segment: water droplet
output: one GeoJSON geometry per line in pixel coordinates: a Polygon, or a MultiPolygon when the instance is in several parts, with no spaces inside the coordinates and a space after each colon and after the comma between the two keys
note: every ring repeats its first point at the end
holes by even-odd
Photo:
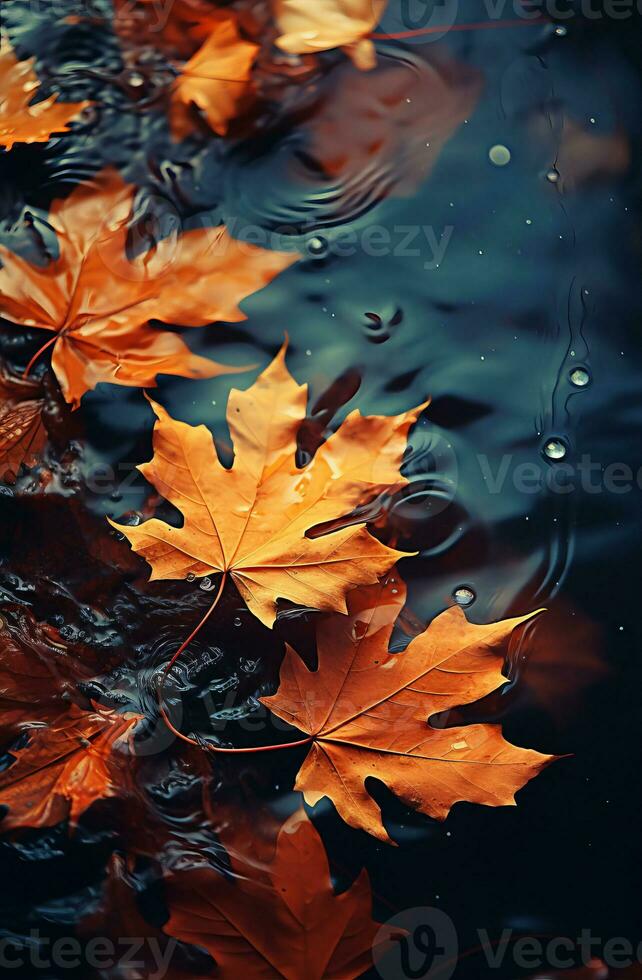
{"type": "Polygon", "coordinates": [[[186,579],[188,582],[192,582],[196,579],[196,575],[191,572],[187,574],[186,579]]]}
{"type": "Polygon", "coordinates": [[[491,147],[488,153],[490,161],[496,166],[502,167],[507,165],[511,159],[511,152],[507,147],[501,144],[496,144],[491,147]]]}
{"type": "Polygon", "coordinates": [[[553,167],[548,170],[546,174],[546,178],[549,182],[554,183],[558,181],[560,176],[559,171],[553,167]]]}
{"type": "Polygon", "coordinates": [[[455,750],[463,750],[469,748],[467,741],[464,739],[451,744],[451,748],[455,750]]]}
{"type": "Polygon", "coordinates": [[[567,447],[561,439],[554,438],[547,441],[544,447],[544,453],[549,459],[556,460],[563,459],[567,453],[567,447]]]}
{"type": "Polygon", "coordinates": [[[307,241],[307,250],[310,255],[317,257],[322,257],[327,254],[328,248],[328,243],[326,239],[320,236],[315,236],[307,241]]]}
{"type": "Polygon", "coordinates": [[[583,368],[576,368],[571,371],[569,378],[572,384],[577,387],[585,387],[590,383],[591,377],[588,371],[583,368]]]}
{"type": "Polygon", "coordinates": [[[566,36],[568,32],[566,27],[565,27],[561,25],[557,27],[556,26],[555,33],[557,36],[562,37],[566,36]]]}
{"type": "Polygon", "coordinates": [[[141,73],[134,71],[130,71],[127,76],[127,82],[131,87],[138,88],[145,84],[145,77],[141,73]]]}
{"type": "Polygon", "coordinates": [[[233,625],[236,627],[240,627],[242,625],[242,621],[240,617],[236,616],[233,621],[233,625]]]}
{"type": "Polygon", "coordinates": [[[468,606],[473,603],[476,597],[475,592],[469,587],[462,586],[457,588],[453,593],[453,597],[456,603],[461,606],[468,606]]]}

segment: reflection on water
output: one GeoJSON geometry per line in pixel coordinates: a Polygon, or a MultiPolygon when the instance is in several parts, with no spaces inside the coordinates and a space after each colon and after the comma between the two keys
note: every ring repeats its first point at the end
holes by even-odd
{"type": "MultiPolygon", "coordinates": [[[[127,78],[103,0],[92,19],[75,23],[56,9],[15,1],[4,17],[10,38],[70,98],[98,101],[73,140],[54,139],[46,150],[22,148],[0,159],[3,175],[1,241],[35,262],[52,247],[46,216],[49,201],[108,162],[168,205],[185,227],[225,221],[236,237],[300,250],[304,258],[243,304],[247,322],[193,332],[189,345],[223,362],[264,365],[289,334],[289,370],[310,388],[309,417],[298,440],[301,464],[349,410],[393,415],[432,397],[431,405],[412,434],[405,464],[409,487],[374,507],[368,519],[417,556],[404,561],[411,618],[422,624],[454,601],[479,623],[544,605],[550,611],[531,627],[526,651],[512,651],[507,689],[463,713],[466,720],[503,721],[512,742],[575,756],[528,786],[515,813],[459,805],[443,827],[406,811],[377,786],[390,832],[403,846],[395,855],[342,826],[325,800],[315,813],[338,869],[368,864],[382,917],[410,905],[439,905],[457,924],[462,949],[474,929],[513,927],[560,935],[585,924],[618,936],[636,928],[640,913],[631,906],[640,836],[629,820],[637,798],[636,682],[637,530],[640,515],[639,450],[639,190],[635,168],[640,142],[639,24],[572,18],[562,31],[547,23],[514,29],[453,31],[436,41],[381,42],[377,69],[361,75],[342,57],[328,56],[321,68],[291,66],[253,124],[226,142],[199,135],[175,144],[153,96],[168,83],[161,66],[127,78]]],[[[103,528],[102,514],[135,522],[147,515],[149,489],[132,467],[149,456],[150,411],[137,390],[100,385],[70,420],[50,405],[53,446],[47,492],[32,474],[2,489],[2,599],[12,624],[18,603],[59,628],[64,639],[100,650],[101,662],[86,690],[87,698],[153,713],[156,676],[201,613],[203,584],[152,584],[126,546],[103,528]],[[112,475],[89,491],[98,471],[112,475]]],[[[183,728],[230,745],[269,743],[275,733],[256,730],[260,696],[273,691],[284,637],[310,659],[310,610],[283,609],[274,634],[262,628],[232,592],[224,597],[216,628],[201,635],[167,681],[167,705],[183,712],[183,728]]],[[[2,899],[11,929],[24,933],[34,923],[53,932],[75,922],[87,895],[96,896],[106,856],[118,843],[118,820],[112,832],[96,822],[69,840],[57,829],[3,845],[0,859],[19,891],[2,899]]],[[[250,382],[250,374],[199,382],[163,378],[158,396],[176,418],[210,427],[230,459],[225,409],[229,387],[250,382]]],[[[174,759],[139,788],[175,836],[194,834],[194,778],[174,759]]],[[[299,757],[224,763],[217,775],[223,788],[236,778],[279,811],[286,807],[299,757]]],[[[36,349],[36,332],[5,329],[1,339],[3,357],[20,364],[36,349]]],[[[460,24],[488,19],[483,6],[465,2],[457,12],[460,24]]]]}

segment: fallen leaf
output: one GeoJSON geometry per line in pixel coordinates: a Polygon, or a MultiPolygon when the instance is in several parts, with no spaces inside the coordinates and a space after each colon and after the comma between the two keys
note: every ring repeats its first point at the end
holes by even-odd
{"type": "Polygon", "coordinates": [[[366,76],[347,70],[339,70],[331,77],[323,100],[301,128],[307,153],[317,167],[333,180],[333,193],[340,196],[341,207],[351,213],[367,199],[378,200],[382,196],[413,194],[435,166],[445,145],[466,118],[470,117],[482,91],[482,74],[467,65],[434,57],[429,61],[409,57],[401,61],[383,55],[374,71],[366,76]],[[360,204],[350,205],[350,195],[360,204]],[[419,90],[423,97],[415,98],[419,90]]]}
{"type": "Polygon", "coordinates": [[[140,718],[136,715],[119,715],[112,712],[85,712],[72,704],[65,712],[47,724],[27,729],[29,740],[25,747],[10,751],[16,760],[0,774],[0,805],[9,808],[0,825],[3,831],[25,826],[34,827],[51,826],[68,818],[73,828],[79,817],[97,799],[116,795],[117,789],[113,777],[118,764],[126,772],[126,755],[117,760],[114,753],[125,745],[129,731],[140,718]]]}
{"type": "Polygon", "coordinates": [[[60,713],[77,691],[77,682],[89,679],[101,667],[91,650],[82,645],[73,648],[63,641],[58,631],[47,623],[39,623],[30,611],[23,606],[4,603],[0,620],[0,736],[5,743],[8,736],[14,736],[37,723],[44,723],[53,714],[60,713]]]}
{"type": "Polygon", "coordinates": [[[506,682],[502,672],[506,640],[517,626],[531,617],[525,616],[482,626],[469,623],[457,605],[440,614],[401,654],[388,654],[388,645],[394,623],[405,601],[405,587],[395,574],[383,584],[359,589],[348,597],[348,616],[334,615],[325,618],[317,630],[318,669],[312,673],[289,647],[281,668],[278,694],[260,699],[275,715],[315,738],[294,784],[311,806],[328,796],[345,822],[390,843],[379,808],[364,786],[368,776],[382,780],[401,801],[436,819],[444,819],[455,802],[464,801],[495,806],[515,804],[514,793],[555,758],[505,742],[499,725],[481,724],[445,729],[432,728],[428,720],[435,713],[480,699],[506,682]]]}
{"type": "MultiPolygon", "coordinates": [[[[248,980],[277,976],[292,980],[349,980],[362,974],[372,963],[372,945],[379,926],[371,919],[371,894],[366,872],[362,871],[350,889],[338,896],[333,892],[326,854],[320,837],[303,810],[298,810],[283,826],[278,836],[274,860],[266,867],[248,854],[232,857],[233,878],[227,877],[210,868],[197,868],[169,878],[166,894],[172,915],[164,928],[168,934],[206,949],[218,961],[217,977],[226,980],[242,976],[248,980]]],[[[233,856],[236,851],[223,839],[233,856]]]]}
{"type": "Polygon", "coordinates": [[[246,319],[237,304],[299,258],[296,254],[265,250],[233,239],[224,227],[192,230],[157,242],[154,249],[130,261],[125,251],[134,192],[115,172],[106,171],[90,186],[78,186],[67,199],[53,202],[49,218],[58,235],[60,256],[43,268],[35,266],[0,245],[0,313],[11,322],[52,332],[52,366],[67,401],[77,407],[83,394],[101,382],[130,386],[155,386],[159,372],[199,379],[237,370],[194,355],[177,334],[150,326],[150,320],[200,327],[218,320],[236,322],[246,319]]]}
{"type": "Polygon", "coordinates": [[[188,970],[191,965],[182,946],[145,920],[137,903],[136,879],[128,871],[125,860],[121,854],[114,853],[109,863],[108,874],[103,887],[100,906],[79,921],[76,932],[87,946],[94,940],[111,940],[117,949],[125,937],[136,937],[140,944],[133,961],[126,965],[123,960],[122,969],[127,972],[114,974],[114,967],[107,958],[103,967],[100,957],[96,957],[95,974],[103,980],[114,980],[118,977],[128,980],[147,980],[151,977],[160,977],[164,980],[185,980],[191,976],[195,979],[195,972],[188,970]]]}
{"type": "Polygon", "coordinates": [[[280,49],[291,54],[315,53],[340,47],[347,53],[357,67],[363,70],[370,70],[377,63],[374,45],[367,37],[379,21],[388,0],[317,0],[313,3],[308,0],[273,0],[273,7],[277,25],[281,33],[275,42],[280,49]]]}
{"type": "Polygon", "coordinates": [[[39,87],[39,81],[33,70],[34,58],[19,62],[9,44],[2,44],[0,48],[0,146],[10,150],[15,143],[47,142],[54,133],[60,133],[68,130],[70,121],[92,103],[86,101],[75,103],[59,103],[55,94],[35,104],[30,104],[39,87]]]}
{"type": "Polygon", "coordinates": [[[240,34],[236,17],[230,12],[219,12],[217,19],[212,18],[210,26],[211,32],[203,45],[182,68],[173,90],[170,112],[170,119],[173,135],[177,138],[183,138],[193,129],[187,109],[194,105],[204,113],[212,130],[222,136],[227,132],[228,124],[244,110],[252,99],[251,71],[259,46],[243,39],[240,34]]]}
{"type": "Polygon", "coordinates": [[[138,467],[148,481],[184,515],[183,527],[173,527],[155,518],[135,527],[112,523],[150,564],[153,580],[201,577],[228,571],[251,611],[269,627],[275,620],[277,597],[321,609],[345,610],[345,593],[358,584],[374,582],[404,554],[379,543],[361,523],[313,538],[305,535],[313,527],[346,515],[360,502],[386,489],[407,484],[399,472],[408,432],[425,405],[396,417],[364,416],[354,410],[305,467],[297,468],[295,458],[297,432],[306,414],[307,385],[299,386],[287,371],[284,348],[247,391],[231,390],[226,414],[235,451],[234,467],[226,470],[218,460],[211,433],[202,425],[194,427],[172,419],[162,406],[152,403],[156,416],[153,460],[138,467]]]}
{"type": "Polygon", "coordinates": [[[0,363],[0,479],[10,483],[14,483],[22,466],[28,467],[33,465],[47,440],[47,434],[42,418],[42,410],[45,403],[42,385],[39,381],[25,379],[13,374],[4,363],[0,363]]]}

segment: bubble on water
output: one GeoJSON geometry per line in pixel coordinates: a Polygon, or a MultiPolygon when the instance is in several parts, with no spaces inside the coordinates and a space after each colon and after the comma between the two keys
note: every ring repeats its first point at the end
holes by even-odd
{"type": "Polygon", "coordinates": [[[208,591],[212,589],[214,584],[213,580],[209,577],[204,577],[199,584],[200,589],[205,590],[203,591],[208,591]]]}
{"type": "Polygon", "coordinates": [[[196,577],[195,573],[191,572],[187,574],[186,579],[189,582],[193,582],[196,578],[196,577]]]}
{"type": "Polygon", "coordinates": [[[145,84],[145,78],[140,72],[132,71],[127,74],[127,82],[131,87],[138,88],[145,84]]]}
{"type": "Polygon", "coordinates": [[[236,616],[233,621],[233,625],[236,627],[240,627],[242,625],[242,621],[240,617],[236,616]]]}
{"type": "Polygon", "coordinates": [[[576,387],[585,387],[590,383],[591,377],[588,371],[584,368],[574,368],[571,372],[569,377],[572,384],[576,387]]]}
{"type": "Polygon", "coordinates": [[[470,587],[461,586],[454,590],[453,595],[454,601],[461,606],[468,606],[472,604],[476,597],[475,593],[470,587]]]}
{"type": "Polygon", "coordinates": [[[559,25],[559,26],[555,28],[555,32],[554,32],[557,36],[562,37],[566,36],[568,32],[566,27],[562,26],[564,25],[559,25]]]}
{"type": "Polygon", "coordinates": [[[559,171],[553,167],[548,170],[546,174],[546,178],[549,182],[554,183],[558,181],[560,176],[559,171]]]}
{"type": "Polygon", "coordinates": [[[547,441],[544,447],[544,452],[547,457],[552,460],[559,460],[564,458],[567,453],[567,448],[565,444],[561,439],[554,438],[547,441]]]}
{"type": "Polygon", "coordinates": [[[326,255],[328,250],[328,241],[324,238],[320,236],[314,236],[307,241],[306,246],[309,254],[315,257],[322,257],[326,255]]]}
{"type": "Polygon", "coordinates": [[[511,159],[511,152],[505,145],[497,144],[491,147],[488,153],[489,159],[495,166],[502,167],[507,165],[511,159]]]}

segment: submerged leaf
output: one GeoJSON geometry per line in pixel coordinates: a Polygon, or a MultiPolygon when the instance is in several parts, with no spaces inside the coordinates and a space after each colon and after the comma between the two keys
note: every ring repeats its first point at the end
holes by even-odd
{"type": "Polygon", "coordinates": [[[279,834],[273,860],[266,866],[251,853],[239,853],[232,840],[223,837],[223,842],[230,851],[234,875],[231,879],[210,868],[195,868],[169,878],[166,892],[172,915],[163,929],[170,935],[207,949],[218,963],[217,976],[224,980],[241,977],[249,980],[277,976],[292,980],[350,980],[361,975],[371,965],[373,943],[379,925],[371,919],[371,895],[366,871],[362,872],[350,888],[338,897],[333,891],[326,854],[321,839],[303,811],[299,810],[284,825],[279,834]]]}
{"type": "Polygon", "coordinates": [[[80,816],[95,800],[118,794],[113,775],[118,762],[124,767],[124,757],[117,761],[113,754],[126,744],[129,731],[139,718],[134,715],[118,715],[111,712],[85,712],[73,705],[68,710],[47,724],[28,729],[29,740],[26,746],[12,752],[16,760],[0,774],[0,804],[9,809],[0,826],[4,830],[25,826],[40,827],[50,826],[68,818],[73,827],[80,816]]]}
{"type": "Polygon", "coordinates": [[[42,386],[40,382],[22,378],[11,373],[4,364],[0,362],[0,480],[14,483],[22,466],[28,467],[33,465],[47,440],[47,434],[42,418],[42,411],[45,403],[42,386]]]}
{"type": "Polygon", "coordinates": [[[194,105],[204,113],[212,130],[222,136],[226,133],[229,122],[239,115],[242,109],[251,99],[251,69],[259,47],[241,38],[236,18],[230,13],[220,13],[216,20],[212,19],[211,32],[204,44],[182,68],[174,87],[170,117],[173,134],[179,138],[188,135],[192,128],[184,108],[194,105]]]}

